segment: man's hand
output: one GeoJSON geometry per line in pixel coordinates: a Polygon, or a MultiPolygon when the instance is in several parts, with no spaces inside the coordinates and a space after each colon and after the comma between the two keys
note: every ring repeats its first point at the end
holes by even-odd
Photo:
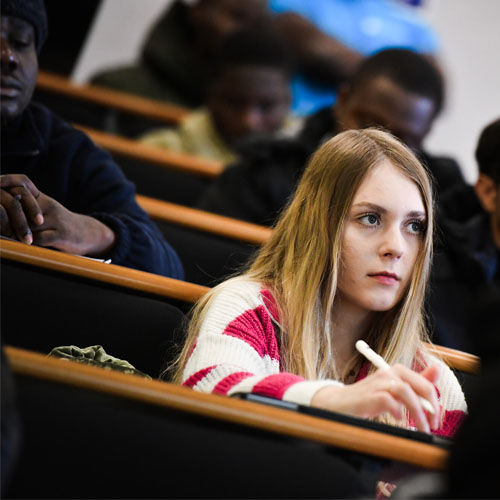
{"type": "Polygon", "coordinates": [[[37,199],[41,193],[27,176],[15,174],[10,174],[6,175],[0,175],[0,235],[14,238],[29,244],[33,242],[32,232],[29,226],[40,226],[44,221],[42,211],[38,204],[37,199]]]}
{"type": "Polygon", "coordinates": [[[113,246],[115,241],[115,236],[112,230],[106,225],[94,218],[72,212],[52,198],[40,192],[32,182],[24,175],[5,175],[0,177],[1,199],[0,211],[1,225],[1,234],[10,237],[14,237],[29,244],[33,243],[40,246],[54,248],[69,253],[99,257],[105,256],[113,246]]]}
{"type": "Polygon", "coordinates": [[[44,216],[44,223],[32,228],[33,236],[33,243],[39,246],[50,247],[69,253],[99,257],[105,256],[113,246],[115,241],[115,235],[109,227],[92,217],[71,212],[55,200],[42,193],[36,198],[44,216]]]}

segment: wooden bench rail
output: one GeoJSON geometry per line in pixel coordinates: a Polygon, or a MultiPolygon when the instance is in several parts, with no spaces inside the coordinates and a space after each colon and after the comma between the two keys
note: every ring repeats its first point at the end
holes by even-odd
{"type": "Polygon", "coordinates": [[[187,109],[174,105],[161,102],[127,93],[89,84],[76,84],[67,78],[48,71],[39,70],[36,87],[42,90],[61,95],[69,98],[78,99],[90,103],[126,112],[169,123],[178,123],[190,112],[187,109]]]}
{"type": "MultiPolygon", "coordinates": [[[[22,243],[8,240],[0,240],[0,257],[10,260],[46,269],[65,273],[140,291],[151,294],[192,303],[200,299],[210,288],[204,286],[185,282],[119,266],[99,262],[45,248],[27,245],[22,243]]],[[[451,368],[469,373],[478,374],[480,367],[480,361],[477,356],[456,350],[436,345],[428,345],[430,349],[440,355],[451,368]]]]}
{"type": "Polygon", "coordinates": [[[465,352],[446,347],[433,344],[426,344],[429,350],[439,356],[453,369],[473,374],[479,374],[480,368],[480,360],[478,356],[465,352]]]}
{"type": "Polygon", "coordinates": [[[147,293],[191,303],[199,299],[209,289],[203,286],[153,274],[112,264],[106,264],[78,256],[67,254],[53,250],[2,239],[0,243],[0,257],[6,259],[54,271],[60,272],[126,288],[132,289],[147,293]]]}
{"type": "Polygon", "coordinates": [[[60,383],[84,388],[203,416],[302,439],[415,466],[440,471],[445,469],[448,456],[447,450],[434,446],[350,425],[322,419],[260,404],[215,395],[199,393],[190,389],[169,383],[137,377],[55,358],[49,358],[40,354],[8,346],[4,348],[14,372],[21,375],[40,378],[60,383]]]}
{"type": "Polygon", "coordinates": [[[264,243],[270,236],[272,232],[270,228],[200,210],[173,203],[161,201],[156,199],[140,195],[136,195],[136,199],[139,204],[152,218],[192,228],[198,230],[246,242],[251,244],[260,245],[264,243]]]}
{"type": "Polygon", "coordinates": [[[143,144],[136,140],[126,138],[98,130],[78,124],[72,124],[77,128],[87,134],[95,143],[113,154],[135,159],[147,163],[151,163],[171,170],[175,170],[203,177],[213,178],[219,175],[224,169],[223,163],[184,153],[172,151],[155,147],[147,144],[143,144]]]}

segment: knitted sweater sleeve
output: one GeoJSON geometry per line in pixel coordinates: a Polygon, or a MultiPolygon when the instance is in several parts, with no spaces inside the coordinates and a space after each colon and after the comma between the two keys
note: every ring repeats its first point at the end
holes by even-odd
{"type": "Polygon", "coordinates": [[[273,320],[261,293],[261,284],[234,280],[224,286],[212,303],[203,321],[193,350],[186,364],[183,375],[183,385],[202,392],[230,395],[240,392],[253,393],[302,404],[309,405],[315,392],[326,385],[342,385],[334,380],[305,381],[302,377],[280,370],[279,347],[273,325],[273,320]]]}
{"type": "MultiPolygon", "coordinates": [[[[438,381],[435,385],[441,410],[441,423],[438,429],[434,430],[432,434],[453,438],[465,419],[467,414],[467,406],[464,394],[459,382],[451,369],[442,361],[428,353],[424,353],[425,365],[437,364],[440,368],[440,377],[438,381]]],[[[414,422],[410,419],[410,425],[414,426],[414,422]]]]}

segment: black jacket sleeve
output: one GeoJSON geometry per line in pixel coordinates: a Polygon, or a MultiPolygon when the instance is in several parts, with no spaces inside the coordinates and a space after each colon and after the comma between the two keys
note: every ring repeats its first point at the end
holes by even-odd
{"type": "Polygon", "coordinates": [[[183,280],[183,271],[181,262],[172,247],[166,242],[156,226],[139,206],[135,199],[135,187],[125,176],[109,154],[96,146],[85,134],[63,123],[55,134],[49,152],[48,162],[60,161],[62,165],[67,165],[65,171],[66,193],[65,200],[59,200],[69,210],[94,217],[108,226],[116,233],[116,243],[108,257],[116,264],[183,280]]]}

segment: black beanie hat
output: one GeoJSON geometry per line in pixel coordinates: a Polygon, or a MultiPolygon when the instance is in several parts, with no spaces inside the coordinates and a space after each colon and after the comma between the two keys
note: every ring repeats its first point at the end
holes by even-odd
{"type": "Polygon", "coordinates": [[[48,26],[46,12],[43,0],[1,0],[0,3],[2,16],[10,16],[20,18],[32,25],[35,31],[36,39],[36,48],[38,54],[47,37],[48,31],[48,26]]]}

